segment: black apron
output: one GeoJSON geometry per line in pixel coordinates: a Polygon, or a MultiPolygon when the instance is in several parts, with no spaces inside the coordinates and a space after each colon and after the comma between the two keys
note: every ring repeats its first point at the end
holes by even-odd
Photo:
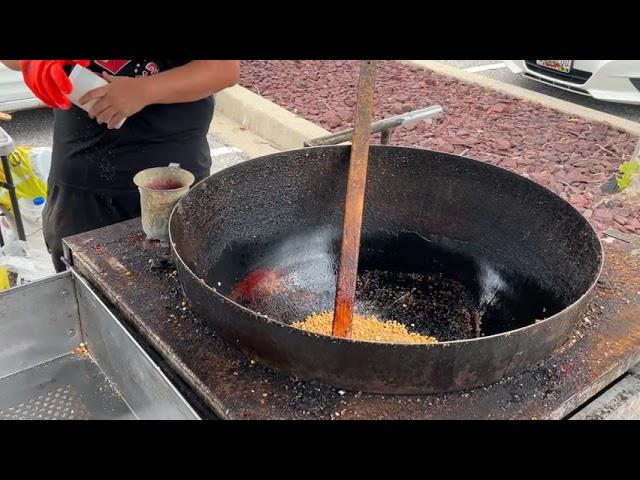
{"type": "MultiPolygon", "coordinates": [[[[53,183],[75,188],[101,192],[134,190],[133,177],[139,170],[176,163],[198,176],[209,172],[211,167],[210,149],[207,140],[207,134],[213,115],[214,105],[213,96],[198,101],[163,105],[150,105],[126,120],[120,129],[109,130],[105,124],[100,125],[83,110],[74,106],[69,110],[55,110],[52,162],[50,179],[53,183]]],[[[93,60],[90,67],[94,72],[120,76],[143,76],[152,75],[184,64],[188,61],[168,60],[93,60]]]]}

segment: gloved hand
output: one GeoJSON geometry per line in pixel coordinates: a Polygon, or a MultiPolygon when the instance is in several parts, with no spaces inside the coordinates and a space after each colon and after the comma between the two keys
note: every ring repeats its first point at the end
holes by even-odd
{"type": "Polygon", "coordinates": [[[73,66],[77,64],[87,68],[90,64],[90,60],[20,60],[20,65],[25,82],[34,94],[47,105],[53,108],[68,109],[72,106],[66,95],[71,93],[73,87],[64,68],[66,66],[73,66]]]}

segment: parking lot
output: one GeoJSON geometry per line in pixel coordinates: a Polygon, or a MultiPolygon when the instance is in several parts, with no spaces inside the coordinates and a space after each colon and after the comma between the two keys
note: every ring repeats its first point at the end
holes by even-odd
{"type": "Polygon", "coordinates": [[[52,145],[53,133],[53,110],[46,108],[35,109],[15,112],[11,114],[13,118],[10,122],[1,122],[0,125],[13,139],[16,145],[26,145],[34,147],[49,147],[52,145]]]}
{"type": "Polygon", "coordinates": [[[586,96],[552,87],[514,74],[504,65],[502,60],[438,60],[448,65],[514,85],[557,98],[634,121],[640,122],[640,105],[628,105],[599,101],[586,96]]]}

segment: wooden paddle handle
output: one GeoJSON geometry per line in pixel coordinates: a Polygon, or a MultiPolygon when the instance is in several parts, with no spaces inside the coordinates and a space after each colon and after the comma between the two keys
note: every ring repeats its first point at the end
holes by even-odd
{"type": "Polygon", "coordinates": [[[12,116],[9,114],[2,112],[0,112],[0,121],[8,121],[12,120],[12,116]]]}
{"type": "Polygon", "coordinates": [[[346,197],[340,259],[338,274],[332,334],[336,336],[350,338],[351,332],[354,307],[362,222],[365,196],[370,134],[374,102],[375,78],[376,62],[370,61],[362,61],[359,80],[354,131],[352,143],[346,197]]]}

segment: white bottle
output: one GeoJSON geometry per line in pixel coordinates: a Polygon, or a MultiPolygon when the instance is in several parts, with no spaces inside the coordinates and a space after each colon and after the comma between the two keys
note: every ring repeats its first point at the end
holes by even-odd
{"type": "MultiPolygon", "coordinates": [[[[69,76],[70,79],[73,86],[73,90],[68,96],[69,100],[75,105],[88,112],[96,101],[87,102],[84,106],[79,104],[79,99],[90,91],[108,84],[108,82],[101,77],[90,70],[79,65],[75,65],[69,76]]],[[[122,126],[126,119],[124,119],[114,128],[118,129],[122,126]]]]}
{"type": "Polygon", "coordinates": [[[26,236],[31,235],[38,231],[42,228],[42,214],[46,200],[42,197],[37,197],[33,199],[21,198],[18,200],[21,217],[23,221],[26,236]]]}

